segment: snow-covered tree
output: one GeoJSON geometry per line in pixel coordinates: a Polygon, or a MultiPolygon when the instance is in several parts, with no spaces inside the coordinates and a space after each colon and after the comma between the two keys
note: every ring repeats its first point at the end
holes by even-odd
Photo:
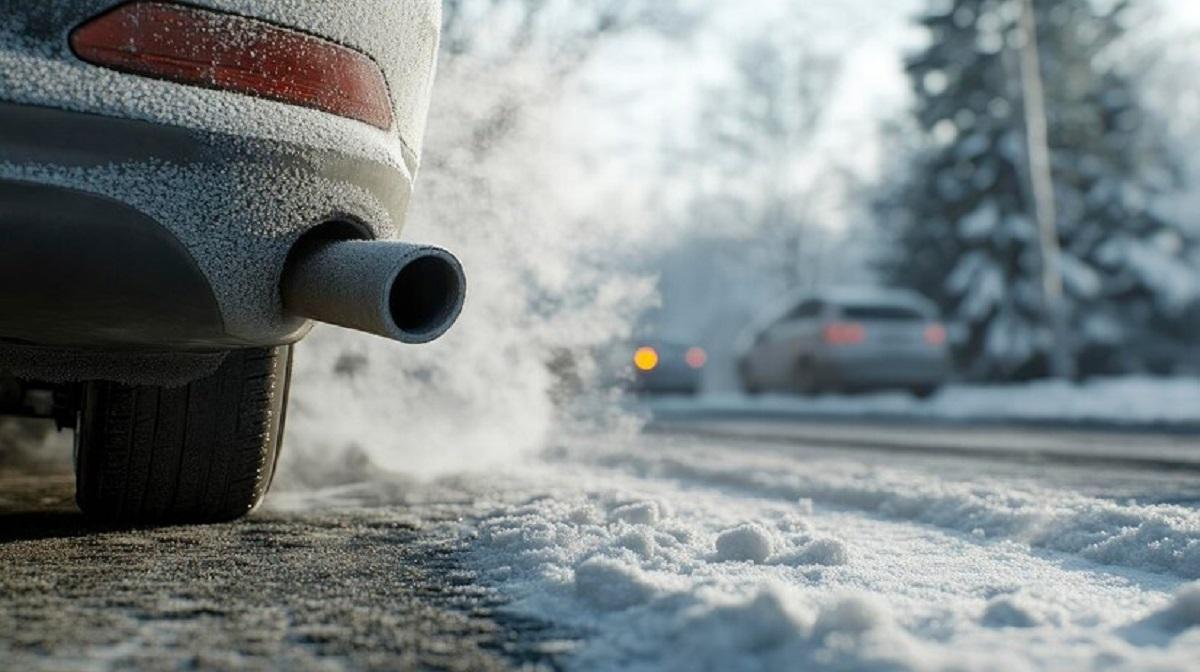
{"type": "MultiPolygon", "coordinates": [[[[1022,377],[1044,373],[1051,336],[1041,294],[1038,232],[1030,193],[1021,83],[1019,0],[947,0],[918,17],[932,39],[927,48],[911,57],[906,66],[916,95],[914,129],[923,141],[896,164],[900,177],[880,202],[879,217],[891,240],[881,268],[890,281],[917,289],[936,300],[958,329],[957,346],[969,374],[981,377],[1022,377]]],[[[1068,346],[1082,373],[1143,370],[1187,337],[1184,318],[1200,297],[1200,282],[1190,260],[1197,244],[1192,234],[1156,211],[1156,200],[1177,186],[1178,174],[1160,125],[1139,101],[1139,93],[1123,61],[1122,39],[1129,1],[1035,0],[1034,5],[1045,90],[1062,272],[1070,329],[1068,346]]]]}
{"type": "Polygon", "coordinates": [[[691,217],[720,223],[711,227],[740,242],[734,250],[747,263],[766,271],[766,280],[776,291],[814,284],[821,259],[812,259],[824,231],[815,216],[821,192],[833,189],[832,183],[842,178],[828,163],[815,160],[815,141],[822,128],[830,94],[836,82],[839,65],[836,53],[807,45],[797,34],[804,25],[798,17],[785,26],[763,26],[760,33],[749,34],[734,47],[729,77],[710,88],[701,102],[695,144],[672,157],[690,168],[686,176],[697,184],[691,217]]]}

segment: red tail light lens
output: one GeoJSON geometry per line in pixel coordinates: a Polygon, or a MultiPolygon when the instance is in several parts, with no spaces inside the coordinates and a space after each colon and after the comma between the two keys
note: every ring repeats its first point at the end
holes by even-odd
{"type": "Polygon", "coordinates": [[[693,369],[700,369],[704,367],[708,360],[708,356],[705,350],[699,347],[691,347],[685,354],[685,361],[688,366],[693,369]]]}
{"type": "Polygon", "coordinates": [[[78,57],[85,61],[120,71],[193,85],[235,92],[311,108],[368,123],[385,130],[392,126],[392,111],[386,82],[379,67],[366,55],[330,41],[254,19],[154,1],[137,1],[121,6],[86,23],[71,34],[69,43],[78,57]]]}
{"type": "Polygon", "coordinates": [[[836,322],[826,325],[823,334],[825,343],[832,345],[851,345],[863,343],[866,338],[866,331],[862,324],[842,322],[836,322]]]}
{"type": "Polygon", "coordinates": [[[941,346],[945,344],[947,339],[947,333],[945,327],[940,324],[930,324],[925,330],[924,335],[924,339],[927,344],[934,346],[941,346]]]}

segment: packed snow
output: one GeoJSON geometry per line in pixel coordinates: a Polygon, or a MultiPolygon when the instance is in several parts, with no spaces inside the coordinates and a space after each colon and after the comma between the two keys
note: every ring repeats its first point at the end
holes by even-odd
{"type": "Polygon", "coordinates": [[[575,440],[531,463],[465,481],[481,514],[459,532],[469,541],[468,563],[484,583],[511,599],[510,612],[548,624],[563,635],[567,669],[766,670],[898,670],[1191,669],[1200,652],[1200,502],[1157,504],[1147,493],[1187,490],[1152,476],[1134,477],[1118,472],[1086,472],[1087,488],[1078,487],[1079,471],[972,460],[928,459],[882,455],[873,460],[828,450],[740,445],[659,436],[615,441],[575,440]]]}

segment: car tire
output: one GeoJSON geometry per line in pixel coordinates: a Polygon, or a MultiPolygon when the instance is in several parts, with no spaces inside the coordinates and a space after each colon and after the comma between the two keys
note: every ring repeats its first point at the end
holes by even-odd
{"type": "Polygon", "coordinates": [[[936,395],[939,391],[941,387],[934,385],[930,385],[926,386],[919,386],[911,389],[911,393],[920,400],[928,399],[936,395]]]}
{"type": "Polygon", "coordinates": [[[262,500],[274,475],[284,426],[292,360],[292,346],[231,351],[213,374],[180,387],[164,387],[92,381],[85,386],[76,442],[76,502],[86,515],[98,521],[118,525],[148,525],[170,523],[204,523],[228,521],[244,516],[262,500]]]}
{"type": "Polygon", "coordinates": [[[759,396],[762,392],[760,387],[752,381],[752,378],[749,372],[749,368],[745,361],[739,361],[737,368],[738,376],[741,388],[744,394],[750,396],[759,396]]]}
{"type": "Polygon", "coordinates": [[[821,390],[815,374],[815,363],[810,359],[800,359],[793,368],[792,388],[795,394],[805,397],[809,397],[816,396],[821,390]]]}

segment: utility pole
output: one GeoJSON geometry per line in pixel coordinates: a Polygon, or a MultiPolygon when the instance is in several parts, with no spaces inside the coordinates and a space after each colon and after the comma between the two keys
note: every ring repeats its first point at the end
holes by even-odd
{"type": "Polygon", "coordinates": [[[1023,37],[1021,52],[1021,73],[1030,185],[1036,219],[1039,229],[1041,280],[1044,317],[1051,331],[1050,370],[1054,377],[1071,379],[1076,375],[1064,298],[1060,248],[1057,229],[1057,212],[1051,163],[1051,150],[1048,138],[1048,123],[1037,33],[1037,22],[1032,0],[1016,0],[1021,3],[1020,30],[1023,37]]]}

